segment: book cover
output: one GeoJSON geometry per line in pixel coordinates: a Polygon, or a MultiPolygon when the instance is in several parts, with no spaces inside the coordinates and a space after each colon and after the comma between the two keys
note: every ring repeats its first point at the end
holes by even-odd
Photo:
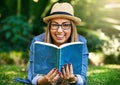
{"type": "Polygon", "coordinates": [[[59,69],[60,72],[63,65],[64,66],[66,64],[72,64],[73,66],[73,70],[75,74],[81,74],[82,64],[82,59],[83,43],[81,42],[73,42],[64,44],[59,47],[55,45],[43,42],[36,41],[34,44],[33,57],[33,74],[47,74],[52,68],[56,68],[59,69]]]}

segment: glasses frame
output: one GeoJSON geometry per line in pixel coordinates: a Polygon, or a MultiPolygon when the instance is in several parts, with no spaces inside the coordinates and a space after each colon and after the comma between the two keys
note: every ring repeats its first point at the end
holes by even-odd
{"type": "Polygon", "coordinates": [[[58,22],[54,22],[54,24],[52,24],[52,21],[50,24],[51,29],[54,30],[58,30],[60,26],[62,26],[60,27],[64,30],[67,30],[71,28],[72,25],[70,21],[69,25],[68,22],[64,22],[61,24],[56,23],[58,22]],[[63,27],[66,23],[69,27],[68,29],[67,27],[67,29],[63,27]],[[52,28],[52,25],[56,25],[58,27],[54,28],[56,29],[52,28]]]}

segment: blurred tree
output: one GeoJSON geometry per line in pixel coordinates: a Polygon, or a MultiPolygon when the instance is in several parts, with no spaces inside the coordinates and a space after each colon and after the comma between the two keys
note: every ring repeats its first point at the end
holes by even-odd
{"type": "Polygon", "coordinates": [[[58,0],[58,2],[67,2],[71,3],[71,0],[58,0]]]}
{"type": "MultiPolygon", "coordinates": [[[[88,43],[89,51],[94,52],[100,51],[100,52],[104,53],[104,51],[103,49],[108,48],[107,49],[111,49],[106,47],[108,46],[104,45],[106,43],[115,43],[115,46],[112,48],[117,47],[119,48],[119,44],[116,44],[116,40],[117,38],[118,42],[120,37],[119,31],[120,33],[120,0],[11,0],[0,0],[0,32],[1,34],[0,39],[2,40],[0,43],[0,47],[7,45],[7,49],[15,45],[15,43],[18,43],[17,41],[19,40],[18,48],[22,48],[26,46],[25,44],[23,45],[23,40],[29,41],[29,42],[28,46],[29,45],[32,38],[32,37],[44,32],[44,27],[47,25],[43,22],[42,18],[50,14],[51,6],[56,2],[67,2],[71,3],[74,7],[75,11],[75,16],[77,16],[81,18],[82,20],[81,25],[77,27],[78,29],[78,33],[86,37],[88,41],[88,43]],[[114,36],[115,36],[115,38],[111,38],[114,36]],[[18,16],[20,17],[15,17],[18,16]],[[22,45],[24,46],[19,46],[22,45]]],[[[114,50],[113,53],[111,54],[108,56],[113,55],[115,54],[112,54],[117,51],[114,50]]],[[[108,44],[110,45],[108,47],[111,45],[112,44],[108,44]]],[[[118,57],[119,54],[117,54],[118,57]]],[[[27,43],[28,43],[28,42],[24,42],[27,43]]],[[[118,53],[119,53],[119,51],[117,52],[118,53]]]]}
{"type": "Polygon", "coordinates": [[[33,29],[32,33],[33,35],[37,35],[43,32],[44,31],[43,27],[45,23],[43,22],[42,17],[43,12],[44,14],[45,8],[49,5],[50,1],[51,0],[39,0],[35,2],[34,0],[30,0],[30,15],[29,19],[30,23],[34,24],[33,25],[33,29]]]}

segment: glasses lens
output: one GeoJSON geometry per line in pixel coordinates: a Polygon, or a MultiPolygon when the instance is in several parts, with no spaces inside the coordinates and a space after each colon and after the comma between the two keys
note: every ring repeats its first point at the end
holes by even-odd
{"type": "Polygon", "coordinates": [[[57,24],[51,24],[51,29],[56,30],[58,29],[59,25],[57,24]]]}
{"type": "Polygon", "coordinates": [[[71,26],[71,24],[69,24],[65,23],[67,24],[62,24],[62,28],[65,30],[69,29],[71,26]]]}
{"type": "Polygon", "coordinates": [[[56,30],[59,28],[60,25],[63,30],[68,30],[71,26],[71,24],[65,23],[61,24],[61,25],[54,23],[51,24],[51,29],[56,30]]]}

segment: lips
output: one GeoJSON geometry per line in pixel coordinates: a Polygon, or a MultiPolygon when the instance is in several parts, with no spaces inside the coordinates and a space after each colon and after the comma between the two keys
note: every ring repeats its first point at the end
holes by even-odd
{"type": "Polygon", "coordinates": [[[62,40],[64,37],[64,35],[56,35],[56,37],[58,40],[62,40]]]}

